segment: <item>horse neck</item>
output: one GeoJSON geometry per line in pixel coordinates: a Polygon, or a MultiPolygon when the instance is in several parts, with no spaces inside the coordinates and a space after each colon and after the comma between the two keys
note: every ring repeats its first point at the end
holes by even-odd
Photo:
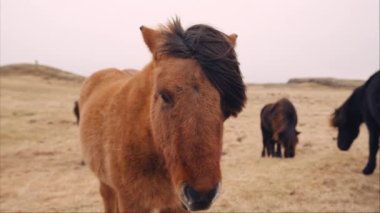
{"type": "Polygon", "coordinates": [[[151,91],[153,87],[153,62],[147,64],[141,71],[136,73],[134,76],[133,80],[130,82],[131,86],[138,90],[151,91]]]}
{"type": "Polygon", "coordinates": [[[345,103],[343,106],[344,109],[345,107],[346,115],[347,119],[349,119],[353,122],[358,125],[363,122],[363,113],[362,113],[365,95],[365,87],[362,86],[358,88],[354,90],[354,91],[347,101],[345,103]]]}
{"type": "Polygon", "coordinates": [[[120,107],[119,111],[126,111],[127,119],[139,124],[138,127],[128,127],[131,128],[142,128],[147,131],[143,133],[148,137],[151,135],[150,120],[150,108],[152,99],[153,77],[153,73],[152,64],[150,63],[141,71],[134,74],[132,78],[126,82],[124,84],[121,89],[118,93],[119,95],[118,99],[127,101],[123,106],[118,106],[120,107]]]}

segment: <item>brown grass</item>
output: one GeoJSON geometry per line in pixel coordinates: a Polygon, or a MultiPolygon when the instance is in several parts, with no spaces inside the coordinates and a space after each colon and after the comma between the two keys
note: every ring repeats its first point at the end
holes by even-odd
{"type": "MultiPolygon", "coordinates": [[[[222,193],[209,212],[380,212],[380,180],[379,165],[372,176],[362,176],[361,171],[366,162],[368,153],[368,138],[366,128],[362,127],[360,135],[349,152],[340,152],[336,146],[336,131],[328,126],[328,116],[352,91],[346,88],[335,89],[316,85],[302,84],[300,85],[278,85],[272,86],[256,85],[248,87],[248,104],[238,118],[228,120],[225,125],[224,148],[222,161],[223,183],[222,193]],[[289,97],[297,107],[299,119],[300,141],[295,159],[273,159],[260,157],[262,145],[259,124],[259,113],[263,104],[274,101],[281,97],[289,97]]],[[[97,180],[87,167],[80,165],[81,159],[78,131],[72,111],[73,103],[77,98],[80,86],[79,81],[53,77],[47,78],[40,75],[6,75],[0,74],[0,212],[99,212],[103,211],[97,180]]]]}
{"type": "Polygon", "coordinates": [[[26,76],[24,75],[31,76],[37,76],[43,78],[47,80],[53,79],[57,80],[61,80],[72,81],[80,83],[85,79],[84,77],[70,72],[65,71],[52,67],[44,65],[34,64],[30,64],[24,63],[26,64],[12,64],[0,67],[0,77],[13,76],[26,76]]]}

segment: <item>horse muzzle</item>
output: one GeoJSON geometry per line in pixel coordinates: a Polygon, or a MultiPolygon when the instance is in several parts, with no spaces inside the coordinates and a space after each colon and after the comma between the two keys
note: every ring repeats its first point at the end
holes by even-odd
{"type": "Polygon", "coordinates": [[[339,143],[338,144],[338,148],[342,151],[348,151],[350,147],[350,146],[345,144],[339,143]]]}
{"type": "Polygon", "coordinates": [[[219,191],[220,182],[213,188],[209,191],[205,192],[201,192],[197,191],[192,187],[188,184],[184,183],[183,185],[182,183],[180,190],[180,194],[181,200],[183,204],[188,210],[192,211],[205,210],[209,208],[216,199],[219,191]]]}
{"type": "Polygon", "coordinates": [[[338,141],[337,145],[340,150],[343,151],[347,151],[349,150],[352,143],[352,140],[351,142],[347,140],[341,139],[343,138],[338,137],[338,141]]]}

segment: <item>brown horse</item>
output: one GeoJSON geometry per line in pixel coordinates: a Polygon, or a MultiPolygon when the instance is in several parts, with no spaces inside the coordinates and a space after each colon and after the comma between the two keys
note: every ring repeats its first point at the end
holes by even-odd
{"type": "Polygon", "coordinates": [[[223,123],[230,116],[236,116],[242,109],[246,99],[245,90],[234,48],[236,37],[235,33],[229,36],[207,25],[194,25],[184,31],[178,18],[167,25],[155,30],[143,26],[140,28],[145,42],[153,56],[151,61],[140,73],[124,72],[114,69],[99,71],[86,80],[81,91],[79,104],[80,110],[80,136],[85,160],[100,181],[100,190],[106,212],[146,212],[153,211],[180,212],[206,209],[210,207],[220,188],[221,178],[220,162],[222,149],[223,123]]]}
{"type": "Polygon", "coordinates": [[[301,134],[296,130],[297,120],[297,114],[294,106],[287,98],[283,98],[278,101],[274,103],[265,105],[261,112],[261,127],[263,138],[263,144],[262,157],[265,157],[265,150],[268,156],[278,157],[282,157],[281,146],[283,146],[285,150],[284,154],[286,158],[295,156],[295,148],[298,142],[298,134],[301,134]],[[276,154],[274,150],[275,144],[277,144],[276,154]]]}

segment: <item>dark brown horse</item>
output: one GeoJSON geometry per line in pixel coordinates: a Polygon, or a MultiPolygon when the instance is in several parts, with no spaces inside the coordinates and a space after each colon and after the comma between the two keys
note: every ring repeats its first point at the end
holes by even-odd
{"type": "Polygon", "coordinates": [[[261,112],[261,127],[263,138],[263,144],[262,157],[265,157],[265,150],[268,156],[277,157],[282,157],[281,145],[285,148],[284,154],[286,158],[295,156],[295,149],[298,142],[298,136],[299,132],[296,130],[297,120],[297,114],[295,108],[291,102],[288,99],[284,98],[274,103],[265,105],[261,112]],[[275,144],[277,144],[277,149],[275,154],[275,144]]]}
{"type": "Polygon", "coordinates": [[[209,208],[220,189],[221,177],[220,162],[222,150],[223,123],[230,116],[236,116],[242,109],[246,100],[245,89],[234,49],[236,34],[227,35],[207,25],[196,25],[184,30],[177,19],[168,25],[155,30],[143,26],[140,28],[145,42],[153,56],[151,62],[140,72],[124,72],[114,69],[99,71],[86,80],[82,88],[79,102],[80,114],[80,134],[83,152],[86,163],[100,180],[100,190],[106,212],[149,212],[155,210],[163,212],[181,212],[191,210],[200,210],[209,208]]]}
{"type": "Polygon", "coordinates": [[[376,156],[379,149],[380,121],[380,71],[378,71],[368,79],[365,84],[355,89],[351,95],[333,114],[331,120],[331,124],[338,129],[338,139],[337,144],[340,150],[347,151],[355,140],[359,133],[359,127],[364,121],[369,132],[369,156],[367,166],[363,169],[363,173],[367,175],[372,174],[376,167],[376,156]]]}
{"type": "Polygon", "coordinates": [[[79,109],[79,105],[78,101],[75,101],[74,104],[73,112],[76,118],[76,124],[79,124],[80,118],[79,109]]]}

